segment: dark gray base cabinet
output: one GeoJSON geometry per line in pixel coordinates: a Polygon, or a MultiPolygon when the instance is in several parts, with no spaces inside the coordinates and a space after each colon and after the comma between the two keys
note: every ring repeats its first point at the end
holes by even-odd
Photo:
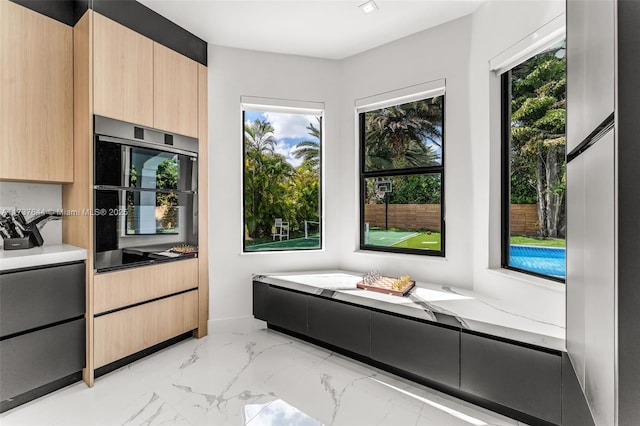
{"type": "Polygon", "coordinates": [[[528,414],[555,424],[562,424],[562,357],[557,354],[553,354],[462,332],[460,357],[461,373],[461,390],[491,401],[528,414]]]}
{"type": "Polygon", "coordinates": [[[0,388],[0,400],[4,401],[82,370],[85,365],[85,319],[80,319],[15,337],[2,341],[0,345],[0,376],[2,380],[0,388]]]}
{"type": "Polygon", "coordinates": [[[377,312],[371,312],[371,358],[375,360],[418,376],[455,388],[459,388],[460,374],[459,362],[460,354],[459,331],[377,312]]]}
{"type": "MultiPolygon", "coordinates": [[[[562,353],[501,340],[497,337],[476,334],[460,328],[439,325],[333,299],[326,297],[308,294],[254,281],[253,286],[253,311],[255,317],[281,329],[318,343],[324,343],[360,360],[434,387],[530,424],[563,424],[563,409],[568,414],[574,413],[578,407],[573,407],[578,394],[563,399],[563,372],[562,353]]],[[[566,421],[565,426],[578,426],[576,422],[566,421]]]]}
{"type": "Polygon", "coordinates": [[[76,262],[24,270],[8,271],[0,273],[0,411],[7,410],[71,383],[71,376],[80,377],[80,373],[85,366],[85,262],[76,262]]]}
{"type": "Polygon", "coordinates": [[[307,302],[308,296],[303,294],[270,286],[267,296],[266,308],[267,314],[267,322],[294,332],[307,335],[307,302]]]}
{"type": "Polygon", "coordinates": [[[370,333],[371,329],[370,318],[371,311],[363,308],[316,297],[308,297],[308,336],[366,357],[370,356],[370,333]]]}
{"type": "Polygon", "coordinates": [[[6,336],[83,315],[85,311],[85,263],[74,263],[37,269],[4,273],[0,277],[0,337],[6,336]]]}

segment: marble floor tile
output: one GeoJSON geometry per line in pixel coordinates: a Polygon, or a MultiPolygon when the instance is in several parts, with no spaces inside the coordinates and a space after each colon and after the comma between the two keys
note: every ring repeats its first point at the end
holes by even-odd
{"type": "Polygon", "coordinates": [[[27,425],[41,426],[58,425],[192,425],[305,426],[328,425],[453,426],[486,425],[515,426],[521,423],[313,345],[267,329],[261,321],[244,321],[236,326],[212,327],[209,336],[202,339],[189,339],[97,379],[93,389],[78,383],[2,414],[0,420],[2,426],[27,425]]]}

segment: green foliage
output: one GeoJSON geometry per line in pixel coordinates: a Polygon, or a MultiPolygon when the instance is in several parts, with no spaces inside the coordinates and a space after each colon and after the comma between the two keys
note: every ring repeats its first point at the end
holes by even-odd
{"type": "Polygon", "coordinates": [[[393,186],[393,191],[387,195],[389,204],[441,204],[441,184],[439,175],[410,175],[408,176],[397,176],[392,178],[393,186]]]}
{"type": "Polygon", "coordinates": [[[557,48],[533,57],[511,71],[511,88],[512,92],[511,115],[511,203],[537,203],[540,227],[539,234],[544,237],[554,237],[564,233],[564,193],[566,186],[565,168],[566,84],[566,59],[556,57],[557,48]]]}
{"type": "MultiPolygon", "coordinates": [[[[304,229],[304,220],[319,221],[320,186],[319,173],[319,142],[317,146],[318,155],[308,154],[301,154],[304,158],[303,163],[297,169],[290,165],[283,156],[274,152],[274,148],[277,141],[273,133],[274,129],[268,121],[256,120],[254,122],[245,124],[245,140],[244,189],[245,239],[262,239],[271,235],[272,227],[276,218],[281,218],[289,223],[291,233],[304,229]]],[[[319,129],[312,125],[308,127],[311,137],[320,137],[319,129]]]]}
{"type": "Polygon", "coordinates": [[[256,119],[256,120],[244,126],[244,140],[245,150],[263,153],[273,152],[277,141],[273,133],[275,128],[268,121],[256,119]]]}
{"type": "Polygon", "coordinates": [[[319,171],[320,163],[320,154],[321,126],[320,117],[317,117],[318,126],[317,127],[311,122],[307,127],[307,128],[312,139],[303,141],[297,144],[293,153],[294,158],[298,159],[302,159],[312,167],[317,172],[319,171]]]}
{"type": "Polygon", "coordinates": [[[442,137],[443,96],[380,109],[365,113],[365,170],[369,171],[433,166],[439,164],[440,156],[432,146],[441,147],[442,137]]]}
{"type": "MultiPolygon", "coordinates": [[[[176,228],[178,219],[178,196],[174,193],[156,193],[156,206],[166,206],[164,214],[161,221],[163,228],[176,228]]],[[[156,187],[166,189],[177,189],[178,177],[178,167],[177,158],[165,160],[159,164],[156,173],[156,187]]]]}

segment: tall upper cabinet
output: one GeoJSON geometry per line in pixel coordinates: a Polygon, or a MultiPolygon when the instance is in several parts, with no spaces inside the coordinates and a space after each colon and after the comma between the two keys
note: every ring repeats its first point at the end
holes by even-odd
{"type": "Polygon", "coordinates": [[[72,27],[12,2],[2,0],[0,7],[0,179],[22,181],[71,182],[73,178],[73,57],[72,27]]]}
{"type": "Polygon", "coordinates": [[[198,136],[198,64],[194,61],[158,43],[154,43],[154,73],[153,77],[154,87],[154,127],[159,129],[195,137],[198,136]]]}
{"type": "Polygon", "coordinates": [[[94,16],[93,40],[94,94],[94,114],[151,127],[154,127],[154,92],[153,87],[154,63],[153,59],[154,49],[153,41],[97,13],[94,16]]]}
{"type": "Polygon", "coordinates": [[[198,63],[98,13],[94,13],[93,24],[94,114],[193,137],[198,137],[197,101],[198,97],[198,63]]]}

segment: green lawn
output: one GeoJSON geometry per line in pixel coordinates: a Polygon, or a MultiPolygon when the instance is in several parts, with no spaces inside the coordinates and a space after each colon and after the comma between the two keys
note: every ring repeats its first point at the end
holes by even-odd
{"type": "Polygon", "coordinates": [[[403,240],[414,236],[417,232],[413,231],[399,230],[391,228],[388,230],[378,228],[374,228],[369,231],[369,235],[368,244],[372,245],[389,247],[394,245],[403,240]]]}
{"type": "Polygon", "coordinates": [[[254,251],[279,250],[287,250],[303,248],[310,249],[316,248],[320,249],[320,238],[311,238],[307,239],[303,238],[297,238],[279,241],[279,238],[274,241],[270,240],[267,242],[263,242],[251,245],[249,245],[249,241],[246,242],[245,251],[249,252],[254,251]]]}
{"type": "Polygon", "coordinates": [[[428,233],[419,231],[403,230],[392,228],[386,230],[378,228],[370,229],[368,242],[370,245],[390,247],[410,248],[425,249],[439,251],[441,248],[440,237],[440,233],[436,232],[428,233]]]}
{"type": "Polygon", "coordinates": [[[510,236],[510,243],[513,245],[529,245],[533,246],[556,247],[566,247],[566,239],[550,238],[545,239],[529,237],[521,236],[510,236]]]}
{"type": "Polygon", "coordinates": [[[441,242],[440,233],[434,232],[428,234],[424,232],[421,232],[416,235],[406,239],[398,242],[392,245],[393,247],[410,248],[425,249],[437,251],[441,250],[441,242]]]}

